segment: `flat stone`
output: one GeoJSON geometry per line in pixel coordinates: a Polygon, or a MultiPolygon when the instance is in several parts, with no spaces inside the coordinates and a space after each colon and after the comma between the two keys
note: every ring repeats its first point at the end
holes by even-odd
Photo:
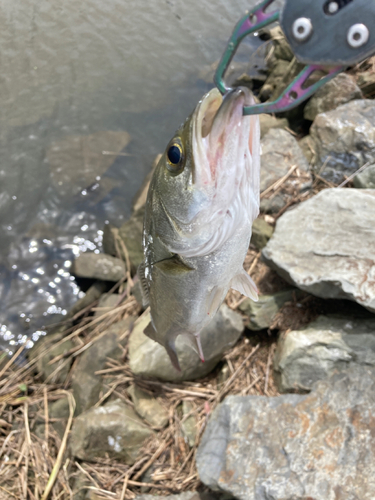
{"type": "Polygon", "coordinates": [[[303,152],[309,164],[313,162],[314,158],[314,152],[313,148],[314,146],[314,142],[310,135],[306,135],[306,136],[299,140],[298,144],[303,152]]]}
{"type": "Polygon", "coordinates": [[[120,400],[115,400],[110,402],[103,406],[86,411],[76,418],[72,428],[70,439],[70,447],[72,455],[82,460],[92,461],[98,458],[103,458],[107,456],[113,459],[117,459],[123,461],[129,465],[133,464],[136,460],[139,452],[145,441],[151,437],[154,433],[136,414],[132,408],[124,403],[120,400]]]}
{"type": "Polygon", "coordinates": [[[375,313],[375,263],[374,259],[375,237],[374,227],[375,213],[375,190],[343,189],[326,189],[307,201],[299,204],[292,210],[288,211],[278,219],[274,235],[263,250],[262,258],[267,264],[285,279],[299,288],[319,297],[326,298],[342,298],[354,301],[375,313]]]}
{"type": "Polygon", "coordinates": [[[255,331],[263,330],[270,327],[276,315],[285,303],[292,300],[296,290],[294,289],[288,289],[290,290],[281,291],[272,295],[260,295],[258,302],[255,302],[250,299],[245,299],[239,306],[240,310],[249,317],[249,323],[246,325],[248,329],[255,331]]]}
{"type": "Polygon", "coordinates": [[[343,181],[345,177],[350,175],[367,162],[375,163],[375,100],[361,100],[350,101],[334,110],[320,114],[316,117],[310,130],[310,135],[313,140],[316,154],[314,161],[314,170],[327,180],[337,184],[343,181]]]}
{"type": "Polygon", "coordinates": [[[292,166],[297,165],[300,171],[308,172],[309,168],[308,162],[296,140],[290,133],[285,130],[279,129],[271,129],[264,137],[261,142],[262,147],[261,162],[261,175],[260,188],[261,192],[273,184],[282,177],[287,174],[292,166]]]}
{"type": "Polygon", "coordinates": [[[289,127],[289,123],[287,119],[285,118],[276,118],[275,116],[266,114],[260,114],[259,117],[260,124],[261,138],[263,138],[267,133],[270,129],[277,128],[284,129],[288,127],[289,127]]]}
{"type": "Polygon", "coordinates": [[[353,77],[345,73],[340,73],[317,91],[305,106],[304,111],[304,118],[313,121],[318,114],[326,112],[335,109],[339,106],[353,100],[363,98],[362,93],[355,81],[353,77]]]}
{"type": "Polygon", "coordinates": [[[350,364],[370,365],[375,367],[375,319],[359,319],[351,317],[340,318],[320,316],[319,318],[302,329],[288,332],[279,339],[274,360],[275,377],[279,390],[283,392],[307,391],[312,389],[314,383],[327,377],[335,371],[345,370],[350,364]]]}
{"type": "Polygon", "coordinates": [[[129,220],[122,225],[119,230],[119,236],[123,241],[127,249],[133,270],[136,270],[143,260],[142,236],[143,230],[143,222],[145,206],[142,206],[139,210],[132,215],[129,220]]]}
{"type": "Polygon", "coordinates": [[[355,188],[366,189],[375,189],[375,164],[367,167],[365,170],[354,177],[354,186],[355,188]]]}
{"type": "MultiPolygon", "coordinates": [[[[186,419],[181,422],[181,428],[185,439],[192,448],[195,444],[198,430],[198,426],[197,415],[193,413],[193,414],[189,415],[186,419]]],[[[194,408],[193,403],[187,400],[183,400],[182,407],[183,418],[184,417],[189,414],[194,408]]]]}
{"type": "Polygon", "coordinates": [[[263,219],[258,218],[253,221],[252,230],[251,243],[259,250],[266,246],[267,243],[271,237],[274,231],[273,227],[269,224],[263,219]]]}
{"type": "Polygon", "coordinates": [[[168,411],[160,404],[158,400],[142,389],[135,385],[131,385],[128,390],[134,404],[135,411],[153,427],[159,429],[163,428],[167,425],[169,420],[168,415],[168,411]]]}
{"type": "Polygon", "coordinates": [[[93,284],[87,291],[83,297],[77,301],[74,305],[69,311],[66,318],[72,318],[76,314],[87,307],[95,301],[98,300],[105,290],[106,288],[106,284],[102,282],[98,281],[93,284]]]}
{"type": "Polygon", "coordinates": [[[95,342],[81,355],[73,373],[72,386],[74,396],[76,403],[76,416],[90,408],[97,403],[104,389],[102,376],[95,373],[105,368],[108,357],[115,359],[120,359],[122,355],[122,351],[119,344],[121,335],[128,330],[135,318],[130,317],[115,324],[108,328],[106,334],[95,342]]]}
{"type": "Polygon", "coordinates": [[[112,152],[119,153],[127,146],[130,141],[130,135],[124,131],[101,131],[90,135],[67,136],[60,140],[52,143],[46,154],[46,158],[50,168],[50,176],[51,182],[60,195],[72,197],[70,196],[78,194],[85,188],[87,188],[94,183],[100,184],[99,189],[103,187],[103,196],[116,185],[113,179],[104,178],[97,182],[97,176],[101,177],[115,161],[117,155],[103,155],[102,150],[108,150],[112,152]]]}
{"type": "Polygon", "coordinates": [[[210,418],[197,453],[197,467],[201,481],[212,489],[228,492],[240,500],[325,500],[329,499],[368,500],[375,498],[375,477],[373,473],[375,460],[374,434],[375,430],[375,368],[354,366],[347,371],[332,375],[330,379],[318,383],[309,395],[289,394],[271,398],[260,396],[229,396],[215,410],[210,418]]]}
{"type": "Polygon", "coordinates": [[[99,317],[109,312],[113,309],[115,308],[119,301],[120,297],[118,294],[112,293],[114,294],[104,293],[106,294],[102,294],[98,303],[97,308],[94,314],[95,317],[99,317]]]}
{"type": "Polygon", "coordinates": [[[150,312],[145,312],[136,322],[129,339],[129,365],[135,376],[146,378],[155,378],[167,381],[193,380],[207,375],[221,359],[224,352],[235,344],[241,335],[244,329],[241,315],[223,304],[212,321],[201,333],[201,341],[205,359],[204,364],[190,346],[185,344],[181,336],[177,338],[176,345],[182,372],[177,371],[173,366],[164,348],[142,333],[150,320],[150,312]]]}
{"type": "Polygon", "coordinates": [[[59,384],[64,383],[67,376],[70,370],[71,362],[68,358],[63,357],[54,363],[52,364],[48,364],[51,360],[58,356],[64,355],[74,348],[75,344],[70,340],[63,340],[65,332],[63,330],[40,338],[34,347],[28,351],[27,356],[30,362],[40,356],[41,353],[48,350],[44,355],[37,360],[35,368],[41,377],[43,381],[59,384]]]}
{"type": "Polygon", "coordinates": [[[76,276],[86,278],[96,279],[104,281],[112,281],[116,282],[122,279],[126,272],[126,267],[125,262],[118,258],[104,254],[96,254],[91,252],[87,252],[79,255],[74,261],[72,268],[72,273],[76,276]]]}

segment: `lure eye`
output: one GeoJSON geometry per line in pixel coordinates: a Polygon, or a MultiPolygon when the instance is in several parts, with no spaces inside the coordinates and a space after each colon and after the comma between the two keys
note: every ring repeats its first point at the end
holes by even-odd
{"type": "Polygon", "coordinates": [[[184,157],[182,145],[178,142],[174,142],[168,147],[167,154],[167,166],[170,171],[174,173],[181,171],[183,166],[184,157]]]}

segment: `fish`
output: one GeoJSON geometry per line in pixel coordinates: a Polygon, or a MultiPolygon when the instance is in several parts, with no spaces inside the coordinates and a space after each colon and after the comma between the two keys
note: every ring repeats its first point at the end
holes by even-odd
{"type": "Polygon", "coordinates": [[[259,215],[260,165],[260,134],[259,119],[257,115],[243,116],[243,107],[254,104],[254,98],[248,88],[237,87],[223,97],[216,88],[209,91],[197,105],[193,112],[177,131],[169,143],[152,176],[146,201],[143,232],[144,259],[138,270],[145,307],[150,306],[151,321],[143,332],[150,338],[164,346],[175,369],[181,370],[176,349],[176,339],[181,334],[204,362],[200,333],[213,318],[231,288],[256,301],[258,297],[256,285],[242,266],[249,246],[253,221],[259,215]]]}

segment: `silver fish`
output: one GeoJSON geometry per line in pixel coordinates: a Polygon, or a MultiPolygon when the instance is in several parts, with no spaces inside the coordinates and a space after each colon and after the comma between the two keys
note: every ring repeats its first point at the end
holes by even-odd
{"type": "Polygon", "coordinates": [[[256,285],[242,267],[250,242],[252,223],[259,213],[260,167],[260,144],[259,121],[258,116],[243,116],[243,106],[255,103],[247,88],[239,88],[222,97],[216,88],[203,97],[192,114],[175,134],[158,164],[151,181],[146,204],[143,237],[144,260],[139,269],[145,305],[150,305],[151,321],[144,333],[165,347],[175,368],[180,369],[175,346],[176,337],[184,334],[204,362],[199,333],[212,319],[231,287],[254,300],[258,299],[256,285]]]}

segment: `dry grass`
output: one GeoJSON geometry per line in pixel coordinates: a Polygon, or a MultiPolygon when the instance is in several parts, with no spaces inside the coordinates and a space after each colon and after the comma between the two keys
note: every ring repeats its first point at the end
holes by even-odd
{"type": "MultiPolygon", "coordinates": [[[[224,397],[230,394],[249,395],[277,395],[272,377],[272,356],[274,348],[274,339],[266,338],[262,340],[244,335],[233,349],[225,355],[219,366],[208,376],[202,380],[175,384],[136,379],[130,371],[126,345],[123,349],[123,361],[108,359],[104,372],[98,373],[104,377],[105,390],[98,404],[103,404],[110,395],[122,399],[128,404],[132,404],[127,391],[130,384],[135,383],[155,396],[167,410],[169,415],[169,425],[157,433],[155,439],[147,443],[140,455],[140,459],[131,467],[109,458],[97,460],[93,463],[77,461],[69,454],[69,445],[66,441],[72,422],[74,407],[71,386],[72,376],[82,353],[105,333],[112,324],[120,320],[140,313],[140,308],[133,297],[128,295],[126,285],[122,284],[119,291],[121,302],[112,310],[99,317],[92,317],[92,309],[96,308],[96,303],[78,315],[79,321],[74,327],[67,326],[66,337],[74,340],[75,346],[68,354],[58,356],[51,360],[50,364],[57,367],[54,376],[68,363],[71,369],[63,384],[43,383],[35,372],[38,358],[46,355],[51,348],[40,352],[37,358],[23,366],[16,366],[13,362],[16,356],[3,367],[0,388],[0,500],[14,498],[27,500],[66,499],[78,498],[76,490],[91,491],[91,498],[125,499],[133,497],[146,489],[155,494],[167,494],[203,488],[198,479],[195,463],[195,453],[209,416],[224,397]],[[181,424],[189,415],[182,416],[181,406],[185,399],[193,405],[191,414],[195,416],[197,424],[197,440],[191,449],[182,435],[181,424]],[[49,414],[49,404],[66,397],[68,393],[71,400],[70,419],[52,419],[49,414]],[[57,432],[56,423],[60,423],[61,431],[57,432]]],[[[259,252],[250,249],[245,265],[261,288],[262,282],[269,271],[259,259],[259,252]]],[[[228,304],[234,308],[240,299],[238,292],[231,292],[227,298],[228,304]]],[[[274,275],[275,289],[277,289],[277,279],[274,275]]],[[[273,281],[267,279],[268,288],[273,281]]]]}

